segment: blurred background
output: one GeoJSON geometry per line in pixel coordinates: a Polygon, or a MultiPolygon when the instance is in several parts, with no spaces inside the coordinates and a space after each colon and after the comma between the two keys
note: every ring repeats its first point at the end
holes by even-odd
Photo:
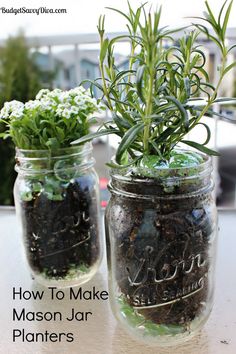
{"type": "MultiPolygon", "coordinates": [[[[117,7],[125,11],[127,7],[127,0],[76,0],[49,0],[45,1],[37,0],[1,1],[0,16],[1,29],[0,36],[0,109],[6,101],[15,99],[23,102],[33,98],[40,88],[54,88],[69,89],[75,87],[83,80],[87,79],[91,80],[99,76],[98,56],[99,52],[97,29],[98,18],[100,14],[106,14],[106,30],[110,37],[126,31],[125,24],[119,15],[106,9],[106,6],[117,7]],[[21,13],[15,14],[15,10],[22,7],[29,9],[43,8],[42,13],[21,13]]],[[[217,202],[219,207],[236,208],[236,107],[232,105],[215,108],[227,115],[228,119],[204,118],[213,132],[209,146],[218,150],[222,156],[214,161],[217,202]]],[[[151,6],[163,5],[163,26],[168,25],[172,27],[189,24],[188,16],[200,16],[204,10],[204,0],[171,0],[153,1],[149,0],[151,6]]],[[[0,140],[0,205],[13,205],[12,190],[15,178],[14,165],[14,148],[9,140],[0,140]]],[[[108,195],[106,188],[107,181],[109,177],[105,164],[114,152],[118,142],[115,137],[108,137],[94,142],[95,157],[97,161],[96,167],[99,174],[102,193],[102,205],[106,206],[108,195]]],[[[216,82],[218,73],[217,68],[220,64],[220,57],[217,48],[205,40],[199,41],[206,55],[208,68],[212,83],[216,82]]],[[[219,96],[236,97],[236,71],[232,72],[226,77],[219,96]]],[[[116,49],[116,57],[120,67],[124,69],[127,65],[127,58],[129,51],[129,43],[120,43],[116,49]]],[[[236,44],[236,1],[233,6],[229,29],[227,35],[229,45],[236,44]]],[[[209,0],[212,9],[217,12],[223,4],[224,0],[209,0]]],[[[205,141],[201,129],[197,129],[191,134],[191,138],[205,141]]],[[[229,58],[230,62],[236,61],[236,47],[229,58]]],[[[137,0],[130,0],[131,5],[135,7],[141,3],[137,0]]],[[[100,121],[107,120],[105,112],[100,121]]],[[[0,122],[0,132],[4,129],[0,122]]]]}

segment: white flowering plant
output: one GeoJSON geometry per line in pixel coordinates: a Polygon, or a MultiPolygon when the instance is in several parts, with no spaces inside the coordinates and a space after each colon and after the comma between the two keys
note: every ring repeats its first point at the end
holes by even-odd
{"type": "Polygon", "coordinates": [[[96,99],[91,97],[90,92],[81,86],[67,91],[63,91],[59,89],[55,89],[51,91],[47,89],[40,90],[35,99],[24,103],[15,100],[5,103],[0,112],[0,122],[6,123],[7,129],[0,136],[6,138],[10,137],[18,148],[29,150],[42,150],[49,149],[51,150],[68,147],[73,140],[78,139],[89,133],[89,127],[94,121],[93,114],[100,112],[103,108],[101,104],[96,99]]]}

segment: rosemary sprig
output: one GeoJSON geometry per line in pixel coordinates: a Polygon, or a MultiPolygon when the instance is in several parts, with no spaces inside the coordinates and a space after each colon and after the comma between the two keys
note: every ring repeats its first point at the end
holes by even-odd
{"type": "MultiPolygon", "coordinates": [[[[211,155],[219,154],[206,146],[210,139],[210,129],[203,120],[205,115],[217,116],[219,114],[213,111],[211,107],[217,100],[219,89],[224,77],[236,64],[227,65],[227,56],[235,46],[227,47],[226,34],[232,3],[225,1],[218,15],[214,14],[206,0],[206,11],[202,17],[197,18],[201,23],[194,23],[187,28],[170,29],[166,27],[160,27],[161,9],[146,11],[147,3],[133,10],[128,1],[128,13],[112,8],[108,8],[118,13],[127,20],[128,34],[116,37],[110,40],[105,37],[105,16],[100,17],[98,27],[100,38],[100,62],[101,78],[91,83],[101,90],[103,100],[107,107],[112,113],[112,122],[106,125],[97,133],[88,135],[74,142],[79,143],[90,140],[98,135],[115,133],[122,139],[116,153],[116,163],[121,165],[138,161],[144,156],[157,155],[164,160],[168,160],[173,149],[181,142],[211,155]],[[210,82],[206,67],[206,57],[198,42],[199,34],[206,36],[209,41],[216,44],[221,54],[222,62],[219,74],[219,80],[215,87],[210,82]],[[128,38],[130,41],[131,47],[128,70],[122,70],[116,65],[114,50],[116,43],[128,38]],[[186,134],[200,124],[206,129],[206,139],[203,144],[185,139],[186,134]],[[195,101],[199,96],[205,104],[199,106],[195,101]],[[175,40],[175,33],[181,39],[175,40]]],[[[219,101],[223,104],[228,99],[219,101]]]]}

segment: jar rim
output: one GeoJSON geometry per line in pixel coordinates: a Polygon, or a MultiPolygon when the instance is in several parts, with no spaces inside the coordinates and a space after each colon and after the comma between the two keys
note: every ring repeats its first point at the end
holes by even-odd
{"type": "Polygon", "coordinates": [[[92,142],[88,142],[82,145],[75,145],[57,149],[43,149],[39,150],[33,149],[21,149],[17,147],[15,148],[16,154],[16,158],[19,159],[24,160],[28,160],[48,159],[49,157],[52,159],[60,159],[69,156],[81,155],[90,153],[92,150],[92,142]]]}
{"type": "Polygon", "coordinates": [[[154,199],[171,198],[179,198],[179,195],[184,195],[188,196],[199,195],[206,192],[210,192],[214,186],[212,179],[212,158],[208,155],[200,154],[204,157],[204,161],[195,166],[183,167],[177,169],[175,168],[167,168],[157,169],[154,174],[152,170],[147,169],[140,174],[140,169],[129,168],[123,169],[115,168],[111,169],[111,179],[108,186],[111,193],[116,194],[125,195],[126,197],[146,199],[149,200],[150,198],[154,199]]]}
{"type": "MultiPolygon", "coordinates": [[[[197,178],[201,180],[210,176],[213,169],[211,156],[207,155],[208,154],[199,153],[203,158],[204,161],[195,166],[191,165],[191,166],[175,168],[160,168],[153,170],[146,168],[141,167],[134,168],[131,166],[124,168],[111,168],[110,173],[113,183],[117,180],[124,184],[131,183],[142,183],[143,185],[160,183],[169,186],[177,184],[183,181],[189,181],[189,183],[193,183],[197,178]]],[[[181,149],[181,151],[194,151],[189,149],[181,149]]]]}
{"type": "Polygon", "coordinates": [[[20,149],[16,148],[16,154],[15,158],[16,162],[15,169],[17,173],[22,173],[31,175],[36,174],[42,174],[57,173],[64,170],[75,169],[75,166],[79,166],[80,170],[86,169],[94,165],[95,160],[92,156],[92,143],[90,142],[85,144],[54,150],[30,150],[20,149]]]}
{"type": "MultiPolygon", "coordinates": [[[[110,168],[111,171],[120,171],[123,176],[124,174],[132,172],[133,177],[134,175],[139,176],[141,171],[142,172],[149,171],[151,170],[154,174],[154,178],[155,177],[155,173],[166,171],[180,171],[194,169],[204,170],[211,166],[212,161],[212,157],[211,156],[201,152],[196,152],[203,158],[203,162],[200,163],[196,165],[192,165],[177,167],[169,167],[159,166],[152,169],[151,169],[147,167],[136,166],[134,167],[133,165],[126,167],[121,167],[117,168],[113,167],[110,168]],[[134,174],[137,172],[139,174],[134,174]]],[[[176,149],[176,151],[185,152],[194,152],[194,150],[188,149],[176,149]]],[[[113,156],[111,160],[115,163],[115,156],[113,156]]],[[[144,176],[144,174],[141,175],[144,176]]]]}
{"type": "Polygon", "coordinates": [[[72,149],[84,148],[88,148],[92,147],[92,143],[90,142],[86,142],[86,143],[79,145],[71,145],[66,147],[55,149],[49,150],[51,149],[21,149],[17,147],[15,149],[16,151],[25,152],[56,152],[60,151],[59,152],[69,149],[74,150],[72,149]]]}

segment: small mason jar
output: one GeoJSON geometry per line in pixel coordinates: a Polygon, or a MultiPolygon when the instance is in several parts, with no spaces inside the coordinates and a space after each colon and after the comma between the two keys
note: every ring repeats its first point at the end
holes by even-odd
{"type": "Polygon", "coordinates": [[[203,162],[197,166],[171,169],[163,168],[156,169],[155,172],[146,169],[127,170],[112,170],[109,188],[111,193],[111,198],[107,208],[105,220],[106,228],[110,296],[111,304],[114,314],[118,320],[130,334],[147,343],[162,346],[180,343],[194,335],[205,323],[211,311],[213,301],[215,257],[216,253],[217,219],[215,203],[212,196],[213,184],[211,176],[212,166],[210,158],[203,155],[203,162]]]}
{"type": "Polygon", "coordinates": [[[26,256],[32,276],[40,283],[46,286],[66,287],[81,284],[91,279],[98,269],[102,255],[102,246],[100,230],[100,214],[98,180],[97,175],[93,167],[94,163],[91,144],[87,144],[82,147],[70,147],[55,151],[43,150],[26,150],[16,149],[16,169],[18,176],[15,183],[14,192],[16,211],[21,225],[26,256]]]}

